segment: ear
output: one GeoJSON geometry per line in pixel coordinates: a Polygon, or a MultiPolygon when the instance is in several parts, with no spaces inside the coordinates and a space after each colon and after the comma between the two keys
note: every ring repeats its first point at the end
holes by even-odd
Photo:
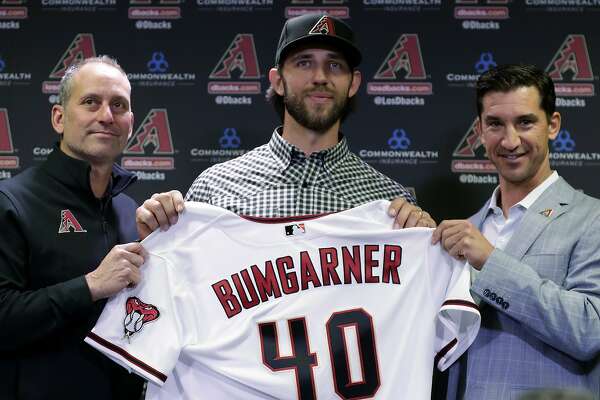
{"type": "Polygon", "coordinates": [[[271,68],[269,71],[269,80],[273,89],[279,96],[283,96],[284,94],[284,90],[282,78],[280,71],[278,68],[271,68]]]}
{"type": "Polygon", "coordinates": [[[133,112],[130,112],[131,116],[130,115],[131,120],[130,123],[130,127],[129,132],[127,136],[127,137],[128,142],[131,137],[133,132],[134,123],[135,121],[133,112]]]}
{"type": "Polygon", "coordinates": [[[65,118],[63,105],[56,104],[52,107],[51,114],[51,121],[53,128],[58,134],[62,135],[64,132],[64,118],[65,118]]]}
{"type": "Polygon", "coordinates": [[[355,70],[352,73],[352,80],[350,88],[349,87],[348,97],[352,97],[357,93],[360,86],[362,80],[362,76],[360,72],[361,71],[355,70]]]}
{"type": "Polygon", "coordinates": [[[557,136],[560,130],[561,124],[561,116],[559,112],[554,112],[550,118],[549,125],[549,139],[552,140],[556,139],[557,136]]]}

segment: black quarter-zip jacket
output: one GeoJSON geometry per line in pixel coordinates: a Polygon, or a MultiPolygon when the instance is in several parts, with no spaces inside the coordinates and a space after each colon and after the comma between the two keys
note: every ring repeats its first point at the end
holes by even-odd
{"type": "Polygon", "coordinates": [[[84,336],[94,325],[104,305],[104,301],[93,302],[84,275],[94,270],[114,245],[134,241],[137,237],[135,222],[136,203],[122,191],[135,181],[134,175],[114,164],[111,183],[105,197],[97,200],[91,189],[89,179],[90,167],[88,163],[68,157],[57,146],[42,165],[28,169],[11,179],[0,182],[0,399],[105,399],[124,398],[137,399],[141,390],[141,381],[94,350],[83,342],[84,336]]]}

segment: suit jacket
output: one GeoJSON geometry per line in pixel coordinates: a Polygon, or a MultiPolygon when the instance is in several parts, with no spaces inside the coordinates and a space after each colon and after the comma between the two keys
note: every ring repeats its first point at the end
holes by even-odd
{"type": "MultiPolygon", "coordinates": [[[[572,387],[587,389],[600,399],[600,201],[575,190],[560,177],[534,203],[526,212],[519,227],[503,250],[495,249],[472,284],[471,291],[476,299],[481,299],[481,328],[475,341],[464,356],[450,368],[447,399],[517,399],[527,390],[546,387],[572,387]]],[[[488,209],[487,203],[470,221],[481,229],[488,209]]]]}

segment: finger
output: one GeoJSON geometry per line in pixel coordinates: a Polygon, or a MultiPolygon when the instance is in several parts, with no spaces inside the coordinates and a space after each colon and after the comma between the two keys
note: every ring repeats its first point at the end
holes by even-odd
{"type": "Polygon", "coordinates": [[[441,239],[443,233],[445,229],[447,229],[448,223],[447,225],[448,220],[443,220],[440,224],[432,233],[431,242],[433,245],[437,244],[441,239]]]}
{"type": "Polygon", "coordinates": [[[159,202],[169,222],[169,225],[172,225],[176,223],[178,219],[178,215],[179,215],[174,202],[174,198],[170,191],[166,193],[155,194],[151,197],[155,200],[159,202]]]}
{"type": "Polygon", "coordinates": [[[135,287],[141,280],[141,275],[140,270],[134,267],[130,269],[130,272],[127,277],[128,279],[129,284],[126,286],[131,287],[135,287]]]}
{"type": "Polygon", "coordinates": [[[395,219],[394,225],[394,229],[402,228],[406,226],[406,223],[409,217],[411,212],[417,208],[413,205],[406,202],[401,206],[403,207],[399,209],[395,219]]]}
{"type": "Polygon", "coordinates": [[[391,201],[390,205],[388,208],[388,215],[395,218],[398,212],[403,206],[407,202],[404,198],[400,197],[391,201]]]}
{"type": "Polygon", "coordinates": [[[132,242],[124,244],[118,245],[118,247],[128,252],[140,254],[143,250],[143,246],[138,242],[132,242]]]}
{"type": "Polygon", "coordinates": [[[423,216],[418,220],[417,226],[421,227],[436,228],[436,226],[437,226],[435,222],[427,212],[423,212],[423,216]]]}
{"type": "Polygon", "coordinates": [[[126,260],[132,265],[136,268],[139,268],[144,262],[144,258],[140,255],[136,253],[130,252],[129,252],[124,255],[124,259],[126,260]]]}
{"type": "Polygon", "coordinates": [[[441,241],[442,241],[442,245],[444,249],[445,249],[449,252],[462,240],[463,236],[464,236],[462,232],[458,232],[453,234],[449,234],[448,229],[444,234],[441,241]]]}
{"type": "Polygon", "coordinates": [[[423,212],[420,208],[416,208],[410,212],[408,217],[404,226],[406,228],[416,227],[419,221],[423,218],[423,212]]]}
{"type": "Polygon", "coordinates": [[[173,190],[169,192],[172,198],[172,201],[177,212],[180,213],[184,210],[184,199],[182,193],[176,190],[173,190]]]}
{"type": "Polygon", "coordinates": [[[145,201],[142,206],[149,212],[153,215],[151,216],[149,226],[152,226],[151,217],[154,218],[159,227],[163,230],[167,230],[171,224],[168,216],[164,206],[160,201],[156,199],[157,193],[152,198],[145,201]]]}

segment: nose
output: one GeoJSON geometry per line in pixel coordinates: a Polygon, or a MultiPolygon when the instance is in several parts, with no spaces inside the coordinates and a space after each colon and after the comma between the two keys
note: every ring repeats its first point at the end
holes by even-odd
{"type": "Polygon", "coordinates": [[[98,108],[97,117],[98,121],[102,123],[106,123],[109,124],[113,122],[114,120],[113,114],[111,108],[109,104],[103,103],[99,109],[98,108]]]}
{"type": "Polygon", "coordinates": [[[502,146],[507,149],[512,150],[516,148],[520,145],[521,141],[519,133],[513,125],[508,125],[506,129],[506,133],[502,141],[502,146]]]}
{"type": "Polygon", "coordinates": [[[322,84],[327,83],[328,80],[327,73],[328,72],[325,65],[319,65],[315,67],[315,70],[313,76],[313,80],[315,84],[322,84]]]}

